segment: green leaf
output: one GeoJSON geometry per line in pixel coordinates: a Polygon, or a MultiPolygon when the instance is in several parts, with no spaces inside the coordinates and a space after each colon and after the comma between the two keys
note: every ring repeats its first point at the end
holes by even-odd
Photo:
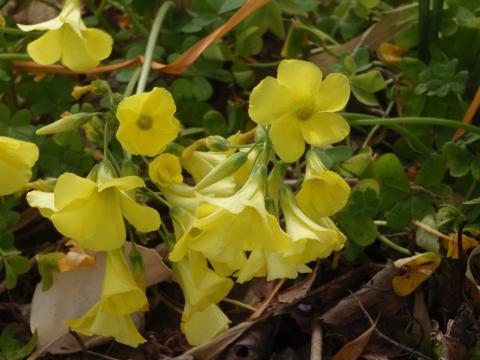
{"type": "Polygon", "coordinates": [[[208,135],[220,135],[224,137],[228,135],[228,127],[226,122],[222,114],[215,110],[210,110],[204,114],[203,119],[203,126],[205,130],[208,135]]]}
{"type": "Polygon", "coordinates": [[[58,261],[62,259],[66,255],[61,252],[52,252],[54,253],[42,254],[36,256],[38,268],[40,274],[42,278],[42,290],[45,291],[49,289],[53,284],[53,272],[59,272],[58,265],[58,261]]]}
{"type": "Polygon", "coordinates": [[[29,260],[22,256],[17,255],[13,255],[5,258],[4,259],[6,278],[5,280],[7,289],[13,289],[16,285],[18,276],[27,272],[28,272],[31,266],[29,260]]]}
{"type": "Polygon", "coordinates": [[[324,149],[316,148],[314,149],[315,153],[319,156],[322,162],[327,169],[329,169],[335,164],[339,163],[348,159],[352,157],[352,152],[351,147],[344,145],[341,145],[330,148],[324,149]]]}
{"type": "Polygon", "coordinates": [[[370,188],[366,188],[365,190],[360,190],[355,187],[352,192],[346,210],[348,213],[353,215],[357,217],[362,217],[372,219],[377,215],[379,208],[380,203],[378,193],[374,190],[370,188]]]}
{"type": "Polygon", "coordinates": [[[372,70],[365,73],[352,77],[351,80],[352,87],[363,90],[367,92],[373,93],[377,92],[386,88],[386,84],[381,73],[377,70],[372,70]]]}
{"type": "Polygon", "coordinates": [[[194,77],[191,83],[193,96],[199,101],[205,101],[209,99],[212,95],[213,93],[213,89],[210,83],[203,77],[194,77]]]}
{"type": "Polygon", "coordinates": [[[424,218],[426,215],[434,213],[434,209],[430,203],[428,196],[419,193],[402,201],[396,203],[391,210],[387,212],[387,225],[394,230],[400,230],[409,225],[414,220],[418,220],[424,218]]]}
{"type": "Polygon", "coordinates": [[[255,55],[259,53],[263,47],[263,41],[259,34],[259,29],[260,30],[258,26],[253,26],[244,30],[237,36],[237,40],[235,44],[235,53],[241,56],[248,56],[255,55]]]}
{"type": "Polygon", "coordinates": [[[38,337],[36,331],[30,340],[27,344],[24,344],[15,338],[15,333],[17,328],[17,324],[12,323],[5,326],[0,335],[0,360],[20,360],[25,358],[32,353],[37,343],[38,337]]]}
{"type": "Polygon", "coordinates": [[[431,154],[424,163],[418,175],[415,180],[416,184],[425,187],[433,186],[441,182],[445,174],[447,167],[446,160],[443,156],[435,154],[431,154]]]}
{"type": "Polygon", "coordinates": [[[336,217],[342,229],[348,237],[352,240],[358,245],[363,246],[367,246],[371,244],[375,241],[378,236],[378,231],[377,227],[372,220],[365,217],[359,217],[349,213],[350,212],[340,212],[336,217]]]}
{"type": "Polygon", "coordinates": [[[442,150],[447,159],[447,163],[449,170],[451,176],[456,177],[462,177],[469,173],[470,169],[471,169],[472,157],[471,153],[466,149],[460,146],[453,142],[446,142],[443,147],[442,150]]]}
{"type": "Polygon", "coordinates": [[[382,208],[387,209],[394,205],[398,201],[408,196],[410,189],[409,182],[400,161],[397,156],[391,153],[389,153],[380,157],[375,163],[375,167],[378,179],[381,185],[381,193],[382,208]]]}
{"type": "Polygon", "coordinates": [[[373,152],[371,148],[368,147],[361,150],[358,154],[343,162],[340,167],[340,173],[344,176],[361,176],[373,162],[372,156],[373,152]]]}

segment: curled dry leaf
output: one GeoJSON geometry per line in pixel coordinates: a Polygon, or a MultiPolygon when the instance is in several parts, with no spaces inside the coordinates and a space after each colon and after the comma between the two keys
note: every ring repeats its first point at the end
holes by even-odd
{"type": "MultiPolygon", "coordinates": [[[[48,291],[43,291],[39,283],[36,288],[33,297],[31,310],[30,325],[32,332],[36,330],[38,334],[37,350],[28,358],[32,360],[47,352],[54,353],[67,353],[76,352],[81,350],[79,343],[70,335],[68,327],[64,324],[65,320],[78,318],[97,302],[100,295],[104,273],[105,263],[105,253],[97,253],[94,265],[62,273],[54,273],[54,284],[48,291]]],[[[137,245],[138,250],[143,258],[146,271],[146,285],[149,286],[172,279],[172,272],[164,263],[157,251],[137,245]]],[[[101,337],[82,337],[85,347],[91,347],[106,340],[101,337]]],[[[143,320],[143,314],[136,314],[135,321],[138,326],[143,320]]],[[[125,249],[128,254],[130,244],[126,244],[125,249]]]]}
{"type": "Polygon", "coordinates": [[[472,271],[472,263],[473,259],[476,255],[480,254],[480,246],[477,246],[470,254],[468,258],[467,267],[465,275],[467,279],[471,281],[477,288],[480,291],[480,287],[472,271]]]}
{"type": "Polygon", "coordinates": [[[365,349],[368,343],[376,328],[377,322],[373,323],[362,335],[351,341],[342,347],[335,355],[331,360],[357,360],[361,355],[365,349]]]}

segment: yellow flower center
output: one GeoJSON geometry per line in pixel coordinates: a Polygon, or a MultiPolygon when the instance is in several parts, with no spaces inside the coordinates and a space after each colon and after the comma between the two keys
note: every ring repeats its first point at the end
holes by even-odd
{"type": "Polygon", "coordinates": [[[138,118],[137,122],[137,126],[141,129],[144,130],[148,130],[152,127],[153,123],[153,119],[150,117],[148,116],[142,115],[138,118]]]}
{"type": "Polygon", "coordinates": [[[301,120],[307,120],[312,114],[312,109],[309,107],[305,106],[298,109],[296,113],[297,117],[301,120]]]}

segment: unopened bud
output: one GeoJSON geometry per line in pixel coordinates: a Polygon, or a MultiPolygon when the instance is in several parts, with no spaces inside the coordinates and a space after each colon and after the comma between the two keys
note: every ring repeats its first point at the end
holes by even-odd
{"type": "Polygon", "coordinates": [[[230,148],[230,144],[229,141],[222,137],[218,135],[211,135],[213,136],[209,136],[206,138],[206,142],[205,144],[210,151],[215,151],[215,152],[228,150],[230,148]]]}
{"type": "Polygon", "coordinates": [[[64,113],[62,118],[56,121],[37,130],[36,133],[38,135],[46,135],[59,133],[71,131],[75,130],[88,121],[92,114],[86,113],[80,113],[72,114],[68,113],[64,113]]]}
{"type": "Polygon", "coordinates": [[[215,167],[195,186],[195,190],[199,191],[231,175],[236,171],[246,162],[248,157],[246,153],[242,152],[237,152],[220,163],[215,167]]]}

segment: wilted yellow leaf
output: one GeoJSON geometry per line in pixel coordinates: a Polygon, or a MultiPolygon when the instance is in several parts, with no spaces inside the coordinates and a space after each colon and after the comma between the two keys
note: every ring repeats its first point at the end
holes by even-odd
{"type": "Polygon", "coordinates": [[[392,280],[392,285],[395,293],[400,296],[406,296],[410,294],[424,281],[433,274],[441,262],[441,258],[439,254],[431,252],[427,252],[410,257],[397,260],[393,264],[398,268],[400,268],[405,271],[404,275],[394,277],[392,280]]]}

